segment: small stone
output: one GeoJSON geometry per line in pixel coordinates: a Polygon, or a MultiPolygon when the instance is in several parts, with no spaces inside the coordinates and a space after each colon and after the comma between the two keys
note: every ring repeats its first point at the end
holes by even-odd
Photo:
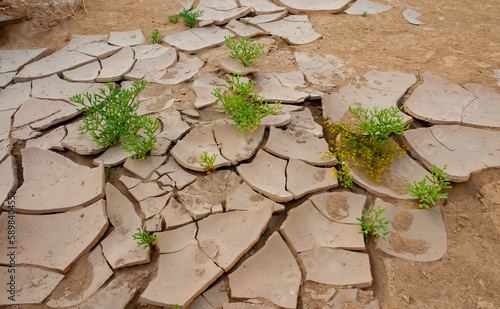
{"type": "Polygon", "coordinates": [[[417,19],[421,16],[421,14],[415,11],[410,9],[405,9],[407,10],[403,11],[403,15],[406,20],[412,24],[417,25],[419,25],[424,24],[424,23],[417,19]]]}
{"type": "Polygon", "coordinates": [[[160,70],[148,72],[145,76],[145,79],[151,82],[157,83],[165,85],[176,85],[189,80],[196,75],[200,68],[204,66],[204,61],[203,61],[195,57],[189,59],[185,53],[179,52],[179,57],[178,61],[174,66],[167,69],[160,70]]]}
{"type": "Polygon", "coordinates": [[[261,149],[257,153],[257,154],[251,163],[246,163],[238,165],[236,168],[239,174],[251,188],[277,202],[285,202],[293,199],[293,195],[286,190],[286,179],[285,172],[287,161],[276,157],[261,149]]]}
{"type": "Polygon", "coordinates": [[[92,168],[77,164],[71,160],[63,156],[50,151],[37,148],[26,148],[21,150],[24,182],[21,187],[17,190],[16,197],[16,211],[33,214],[40,214],[66,211],[76,207],[88,205],[104,197],[104,185],[105,179],[103,166],[92,168]],[[72,171],[70,174],[66,171],[72,171]]]}
{"type": "Polygon", "coordinates": [[[277,0],[280,4],[287,7],[288,11],[294,14],[298,14],[302,12],[321,12],[336,13],[341,11],[351,1],[345,0],[336,0],[332,1],[326,0],[317,0],[304,2],[299,0],[277,0]]]}
{"type": "Polygon", "coordinates": [[[288,159],[292,158],[302,160],[311,165],[326,166],[336,165],[336,159],[332,158],[323,160],[324,155],[328,152],[328,144],[326,140],[315,137],[309,132],[301,130],[294,131],[288,130],[284,131],[277,128],[271,127],[269,137],[263,148],[267,151],[282,158],[288,159]]]}
{"type": "Polygon", "coordinates": [[[280,232],[293,249],[294,251],[298,253],[321,247],[336,249],[339,248],[353,250],[364,250],[365,246],[363,234],[359,234],[361,227],[357,225],[337,223],[323,216],[313,205],[308,199],[306,202],[288,212],[287,218],[280,228],[280,232]]]}
{"type": "Polygon", "coordinates": [[[196,224],[192,223],[179,228],[163,232],[157,233],[157,248],[161,254],[177,252],[185,248],[190,245],[198,245],[198,241],[194,238],[197,232],[197,228],[196,224]]]}
{"type": "Polygon", "coordinates": [[[190,131],[183,139],[179,140],[170,152],[171,154],[180,165],[191,170],[204,172],[209,170],[209,169],[200,165],[200,157],[204,151],[210,156],[216,154],[217,156],[212,166],[217,166],[221,167],[226,166],[230,166],[231,162],[222,157],[213,136],[212,128],[208,127],[202,127],[200,128],[196,128],[190,131]]]}
{"type": "Polygon", "coordinates": [[[223,157],[231,162],[231,164],[235,165],[239,162],[249,159],[255,154],[262,142],[264,136],[265,126],[258,126],[256,129],[249,132],[247,131],[243,136],[233,123],[227,125],[219,125],[214,128],[214,136],[217,143],[221,148],[221,153],[223,157]]]}
{"type": "Polygon", "coordinates": [[[312,250],[305,252],[299,254],[299,258],[302,262],[305,268],[305,280],[309,281],[338,286],[350,286],[362,288],[371,287],[373,279],[371,275],[370,263],[368,254],[349,251],[340,249],[322,248],[317,248],[312,250]]]}
{"type": "MultiPolygon", "coordinates": [[[[82,209],[64,213],[44,215],[41,221],[39,216],[16,214],[16,236],[24,241],[17,243],[16,264],[34,265],[66,272],[75,261],[97,243],[107,230],[108,226],[104,199],[82,209]]],[[[0,230],[7,230],[8,212],[3,212],[0,216],[0,230]]],[[[0,236],[0,246],[7,248],[8,244],[7,234],[3,232],[0,236]]],[[[3,253],[0,257],[0,264],[9,265],[10,257],[3,253]]],[[[22,205],[16,195],[16,206],[22,205]]]]}
{"type": "Polygon", "coordinates": [[[298,265],[294,257],[283,240],[277,232],[274,232],[267,241],[263,248],[244,262],[234,271],[228,276],[231,293],[231,298],[262,298],[272,302],[280,307],[294,309],[297,305],[297,301],[301,279],[301,273],[298,265]],[[277,280],[277,278],[282,278],[282,280],[277,280]]]}
{"type": "Polygon", "coordinates": [[[110,32],[108,43],[112,45],[120,46],[124,47],[126,46],[130,46],[139,45],[145,42],[145,39],[143,34],[141,30],[140,29],[136,29],[136,30],[121,32],[110,32]]]}
{"type": "MultiPolygon", "coordinates": [[[[29,267],[16,265],[15,272],[16,285],[15,296],[15,302],[9,299],[11,295],[6,287],[0,290],[0,305],[5,306],[16,304],[41,304],[61,281],[64,277],[64,275],[53,271],[41,269],[34,267],[29,267]]],[[[12,273],[9,273],[10,268],[6,266],[0,266],[0,275],[8,280],[12,273]]]]}
{"type": "Polygon", "coordinates": [[[243,65],[243,64],[240,60],[229,58],[218,58],[219,62],[223,69],[227,72],[231,74],[239,74],[243,73],[243,75],[247,75],[253,73],[255,73],[257,70],[250,66],[248,67],[243,65]]]}
{"type": "Polygon", "coordinates": [[[423,211],[417,209],[413,210],[402,209],[390,203],[385,202],[381,199],[377,199],[374,204],[386,208],[384,215],[390,223],[386,230],[390,232],[386,237],[388,241],[378,241],[376,245],[379,249],[391,255],[413,261],[429,262],[441,259],[445,254],[447,250],[447,237],[441,212],[440,207],[436,206],[423,211]]]}
{"type": "Polygon", "coordinates": [[[108,80],[112,79],[116,81],[120,80],[122,76],[123,76],[131,70],[135,62],[134,57],[134,53],[132,49],[128,46],[123,48],[118,52],[108,58],[101,60],[102,69],[101,69],[97,78],[96,79],[97,82],[105,82],[108,80]]]}
{"type": "Polygon", "coordinates": [[[300,160],[294,159],[290,159],[286,169],[287,181],[286,189],[293,194],[294,199],[298,199],[308,194],[322,190],[327,190],[338,186],[338,181],[335,175],[331,176],[331,168],[317,167],[312,166],[300,160]]]}
{"type": "Polygon", "coordinates": [[[158,260],[158,273],[155,279],[150,282],[141,296],[140,300],[146,303],[159,306],[168,306],[172,307],[178,304],[181,307],[185,308],[191,304],[195,298],[199,295],[219,277],[223,274],[223,270],[218,267],[207,257],[202,253],[196,245],[190,245],[177,252],[166,254],[161,254],[158,260]]]}
{"type": "Polygon", "coordinates": [[[271,207],[264,207],[253,211],[235,211],[211,215],[202,220],[198,221],[199,230],[196,237],[200,245],[200,249],[220,267],[224,269],[227,273],[238,261],[259,239],[272,215],[272,211],[271,207]]]}
{"type": "Polygon", "coordinates": [[[137,241],[130,236],[137,232],[137,228],[142,227],[142,220],[136,213],[133,203],[115,187],[108,182],[106,185],[107,211],[110,222],[115,228],[101,242],[104,255],[111,267],[115,269],[148,263],[150,259],[149,255],[150,249],[147,245],[146,249],[137,246],[137,241]]]}
{"type": "Polygon", "coordinates": [[[130,158],[127,159],[124,164],[124,168],[136,175],[144,179],[148,178],[148,176],[166,161],[166,157],[161,157],[155,156],[148,159],[141,160],[130,158]]]}
{"type": "Polygon", "coordinates": [[[253,26],[245,24],[245,23],[237,21],[236,19],[232,19],[224,28],[233,32],[241,37],[252,37],[265,34],[265,32],[253,26]]]}
{"type": "Polygon", "coordinates": [[[221,29],[213,24],[209,26],[200,28],[195,28],[177,33],[169,34],[162,39],[166,43],[176,47],[180,50],[193,54],[218,45],[224,42],[224,36],[235,36],[230,31],[221,29]]]}
{"type": "MultiPolygon", "coordinates": [[[[290,15],[278,21],[266,23],[262,23],[257,26],[274,35],[278,35],[286,42],[293,45],[298,45],[310,43],[322,37],[319,33],[315,32],[311,24],[307,15],[290,15]]],[[[336,0],[341,1],[348,3],[348,0],[336,0]]]]}
{"type": "Polygon", "coordinates": [[[167,230],[173,229],[187,224],[192,222],[193,220],[191,217],[182,205],[182,204],[178,202],[175,198],[171,198],[168,203],[166,207],[161,211],[161,215],[165,223],[167,230]]]}

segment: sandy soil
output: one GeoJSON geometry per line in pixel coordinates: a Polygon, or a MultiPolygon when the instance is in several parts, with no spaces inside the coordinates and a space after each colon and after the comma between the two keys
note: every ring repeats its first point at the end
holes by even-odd
{"type": "MultiPolygon", "coordinates": [[[[289,46],[278,38],[259,38],[269,46],[269,53],[255,61],[255,66],[262,72],[286,72],[298,69],[293,57],[293,51],[306,51],[333,55],[345,61],[344,70],[348,77],[345,81],[339,78],[336,82],[339,87],[371,70],[408,72],[418,75],[427,72],[439,75],[459,84],[480,83],[500,92],[492,70],[500,68],[500,0],[484,0],[480,2],[469,0],[377,0],[382,3],[393,4],[395,8],[382,14],[364,17],[341,14],[310,14],[313,28],[325,38],[303,46],[289,46]],[[401,14],[407,7],[422,13],[423,26],[410,25],[401,14]],[[438,16],[445,16],[444,21],[438,23],[438,16]]],[[[439,261],[428,263],[412,262],[390,256],[369,247],[374,285],[364,292],[378,299],[382,308],[500,308],[500,195],[500,170],[489,170],[473,176],[467,183],[456,184],[449,191],[449,202],[442,210],[448,236],[448,253],[439,261]]],[[[27,27],[24,23],[3,28],[1,49],[25,49],[46,47],[56,50],[68,43],[72,34],[105,34],[111,31],[124,31],[140,28],[146,36],[156,27],[162,36],[185,29],[184,25],[167,23],[167,15],[179,11],[183,1],[147,0],[85,0],[89,18],[83,10],[76,13],[76,18],[63,21],[46,32],[31,36],[27,35],[27,27]]],[[[130,280],[140,282],[143,286],[154,275],[155,258],[148,266],[133,267],[129,270],[120,270],[115,276],[130,276],[130,280]]],[[[172,89],[179,99],[191,102],[186,107],[191,107],[194,95],[187,82],[172,89]]],[[[204,60],[212,60],[229,52],[223,46],[196,55],[204,60]]],[[[299,298],[299,308],[318,308],[318,303],[305,294],[299,298]]],[[[213,60],[200,71],[211,72],[220,76],[225,75],[213,60]]],[[[307,102],[320,122],[319,102],[307,102]]],[[[215,118],[219,113],[202,114],[202,120],[215,118]]],[[[136,296],[130,308],[140,307],[136,296]]],[[[153,93],[161,94],[161,89],[149,89],[153,93]]],[[[286,208],[297,206],[300,201],[291,203],[286,208]]],[[[367,193],[358,187],[354,189],[359,192],[367,193]]]]}

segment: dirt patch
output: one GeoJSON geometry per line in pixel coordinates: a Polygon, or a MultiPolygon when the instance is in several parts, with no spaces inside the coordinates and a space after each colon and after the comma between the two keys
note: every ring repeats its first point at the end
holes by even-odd
{"type": "Polygon", "coordinates": [[[82,296],[82,293],[87,290],[90,286],[93,280],[93,267],[91,263],[87,260],[90,254],[91,253],[87,253],[80,258],[70,269],[64,278],[56,288],[51,295],[50,299],[59,299],[63,298],[70,301],[78,299],[82,296]]]}
{"type": "Polygon", "coordinates": [[[407,231],[409,229],[413,222],[413,215],[408,211],[403,211],[401,212],[395,216],[391,222],[391,224],[394,229],[395,230],[399,232],[407,231]]]}
{"type": "Polygon", "coordinates": [[[346,218],[349,214],[349,207],[347,199],[345,196],[333,195],[327,200],[326,204],[326,208],[328,215],[332,218],[336,220],[342,220],[346,218]]]}
{"type": "Polygon", "coordinates": [[[388,238],[389,244],[391,249],[398,253],[409,253],[417,255],[425,254],[430,247],[428,243],[422,240],[412,239],[402,237],[397,233],[391,233],[388,238]]]}

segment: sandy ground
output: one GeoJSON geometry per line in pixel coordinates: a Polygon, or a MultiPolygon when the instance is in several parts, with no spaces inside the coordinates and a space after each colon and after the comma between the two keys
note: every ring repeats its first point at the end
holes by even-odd
{"type": "MultiPolygon", "coordinates": [[[[268,45],[268,53],[255,61],[255,66],[262,72],[286,72],[298,69],[293,57],[293,51],[306,51],[333,55],[345,61],[346,79],[336,81],[339,87],[371,70],[404,72],[416,74],[421,82],[421,73],[428,72],[439,75],[459,84],[480,83],[500,93],[493,71],[500,68],[500,0],[484,0],[480,2],[469,0],[422,0],[418,1],[378,0],[378,2],[395,5],[393,9],[382,14],[363,17],[344,14],[310,14],[313,28],[325,38],[303,46],[289,46],[278,38],[259,38],[268,45]],[[419,26],[410,25],[401,14],[407,7],[422,13],[420,20],[427,24],[419,26]],[[438,16],[445,16],[444,21],[438,22],[438,16]]],[[[448,236],[448,253],[439,261],[428,263],[412,262],[390,256],[369,247],[374,284],[366,293],[372,293],[379,301],[382,308],[500,308],[500,183],[500,170],[489,170],[473,176],[467,183],[456,184],[449,191],[449,202],[442,210],[448,236]]],[[[146,36],[156,27],[162,35],[185,30],[184,25],[168,23],[167,16],[181,9],[181,1],[149,0],[85,0],[88,16],[82,9],[75,16],[52,27],[50,31],[29,35],[27,23],[4,27],[0,49],[26,49],[47,47],[55,51],[70,41],[71,34],[105,34],[111,31],[124,31],[140,28],[146,36]]],[[[154,275],[155,256],[149,266],[138,266],[128,275],[125,270],[118,271],[117,276],[127,276],[144,284],[154,275]]],[[[223,46],[196,55],[204,60],[213,60],[229,52],[223,46]]],[[[190,99],[194,95],[187,82],[175,88],[174,93],[185,93],[179,99],[190,99]]],[[[307,297],[299,297],[299,308],[316,308],[317,304],[307,297]]],[[[214,60],[200,71],[224,75],[214,60]]],[[[309,102],[320,122],[320,102],[309,102]]],[[[139,307],[136,296],[131,307],[139,307]]],[[[219,114],[213,113],[201,117],[212,118],[219,114]]],[[[286,208],[297,206],[296,202],[286,208]]]]}

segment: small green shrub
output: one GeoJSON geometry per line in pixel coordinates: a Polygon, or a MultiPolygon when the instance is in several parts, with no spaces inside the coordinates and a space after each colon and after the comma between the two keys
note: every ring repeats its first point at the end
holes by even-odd
{"type": "Polygon", "coordinates": [[[158,29],[154,29],[151,34],[151,37],[150,42],[154,44],[159,44],[161,43],[161,39],[159,37],[159,31],[158,29]]]}
{"type": "Polygon", "coordinates": [[[434,164],[431,169],[431,178],[427,174],[423,180],[418,182],[414,181],[412,186],[409,182],[407,187],[403,188],[404,190],[408,190],[410,195],[414,196],[419,198],[419,203],[418,208],[424,208],[429,209],[429,204],[436,205],[436,201],[443,199],[447,200],[447,193],[441,193],[443,189],[451,188],[449,179],[449,175],[443,171],[447,168],[447,164],[441,169],[434,164]],[[426,182],[429,181],[429,184],[426,182]]]}
{"type": "Polygon", "coordinates": [[[197,18],[202,16],[205,10],[189,12],[188,10],[184,8],[184,9],[177,14],[182,17],[183,17],[183,20],[186,26],[193,28],[196,24],[197,18]]]}
{"type": "Polygon", "coordinates": [[[158,119],[142,116],[138,121],[135,127],[130,130],[126,135],[122,136],[123,149],[129,152],[134,154],[132,158],[143,160],[150,157],[146,155],[155,147],[157,139],[154,133],[159,129],[160,125],[158,119]]]}
{"type": "Polygon", "coordinates": [[[247,25],[251,24],[249,23],[251,22],[247,19],[242,19],[242,22],[247,25]]]}
{"type": "Polygon", "coordinates": [[[213,165],[217,157],[217,154],[213,153],[212,156],[208,156],[208,153],[205,151],[204,150],[202,154],[200,157],[200,165],[201,167],[209,169],[209,171],[207,171],[207,174],[209,174],[215,171],[218,167],[213,165]]]}
{"type": "Polygon", "coordinates": [[[363,230],[358,233],[364,234],[365,240],[367,244],[370,237],[377,237],[379,236],[386,240],[385,236],[390,232],[386,231],[387,225],[391,222],[389,221],[384,222],[385,218],[379,218],[385,212],[386,208],[382,209],[380,205],[376,211],[372,205],[371,205],[367,212],[364,208],[365,213],[361,218],[355,218],[360,222],[355,225],[360,225],[363,230]],[[383,229],[385,232],[380,234],[379,229],[383,229]],[[374,216],[371,216],[371,212],[374,212],[374,216]]]}
{"type": "Polygon", "coordinates": [[[335,167],[331,167],[337,177],[340,185],[344,188],[349,189],[351,189],[353,185],[354,177],[350,174],[351,170],[348,166],[346,162],[339,161],[338,160],[339,170],[335,169],[335,167]]]}
{"type": "Polygon", "coordinates": [[[261,119],[266,116],[280,113],[282,106],[281,108],[280,102],[275,102],[273,108],[256,93],[252,91],[254,83],[254,81],[244,82],[240,80],[242,76],[240,73],[235,75],[232,75],[227,85],[223,86],[228,90],[223,92],[221,88],[216,88],[212,93],[216,98],[222,102],[223,108],[215,107],[214,108],[223,110],[226,114],[230,114],[233,121],[237,126],[237,129],[244,134],[246,130],[250,130],[252,133],[261,123],[261,119]]]}
{"type": "Polygon", "coordinates": [[[151,235],[150,233],[140,229],[141,228],[137,228],[138,232],[132,235],[134,240],[140,240],[136,243],[138,243],[138,247],[142,245],[144,245],[143,249],[145,249],[149,246],[154,246],[156,245],[157,235],[155,234],[151,235]]]}
{"type": "Polygon", "coordinates": [[[402,115],[398,114],[399,109],[393,107],[389,109],[384,109],[378,110],[376,107],[372,112],[366,109],[358,108],[353,109],[349,108],[353,115],[360,122],[355,124],[336,122],[332,124],[326,121],[327,130],[340,137],[340,141],[330,141],[331,150],[336,157],[341,158],[346,164],[350,164],[363,168],[366,174],[380,183],[380,178],[382,173],[389,170],[395,156],[403,156],[406,151],[391,139],[390,135],[395,134],[399,135],[410,126],[404,124],[402,115]]]}
{"type": "Polygon", "coordinates": [[[251,59],[257,58],[263,55],[265,46],[264,44],[258,43],[250,44],[251,40],[249,37],[243,37],[239,40],[237,40],[233,37],[225,36],[225,43],[226,47],[232,50],[230,57],[234,59],[239,60],[242,62],[244,66],[251,66],[255,63],[251,59]]]}
{"type": "Polygon", "coordinates": [[[88,133],[91,135],[93,141],[105,147],[111,147],[121,140],[125,150],[134,153],[134,157],[139,158],[145,158],[147,152],[154,148],[156,138],[153,134],[159,126],[158,120],[149,119],[145,116],[137,116],[137,110],[141,101],[136,101],[137,95],[146,87],[146,80],[134,81],[130,90],[124,89],[117,89],[113,80],[108,80],[106,84],[108,89],[99,89],[99,93],[93,96],[88,93],[84,95],[76,95],[70,98],[71,101],[84,106],[84,108],[78,110],[83,112],[87,117],[83,119],[84,125],[79,127],[81,134],[88,133]],[[138,132],[144,128],[146,132],[146,139],[139,140],[138,132]]]}
{"type": "Polygon", "coordinates": [[[176,23],[179,21],[179,16],[180,18],[179,14],[175,14],[171,15],[168,15],[168,19],[170,22],[175,24],[176,23]]]}

